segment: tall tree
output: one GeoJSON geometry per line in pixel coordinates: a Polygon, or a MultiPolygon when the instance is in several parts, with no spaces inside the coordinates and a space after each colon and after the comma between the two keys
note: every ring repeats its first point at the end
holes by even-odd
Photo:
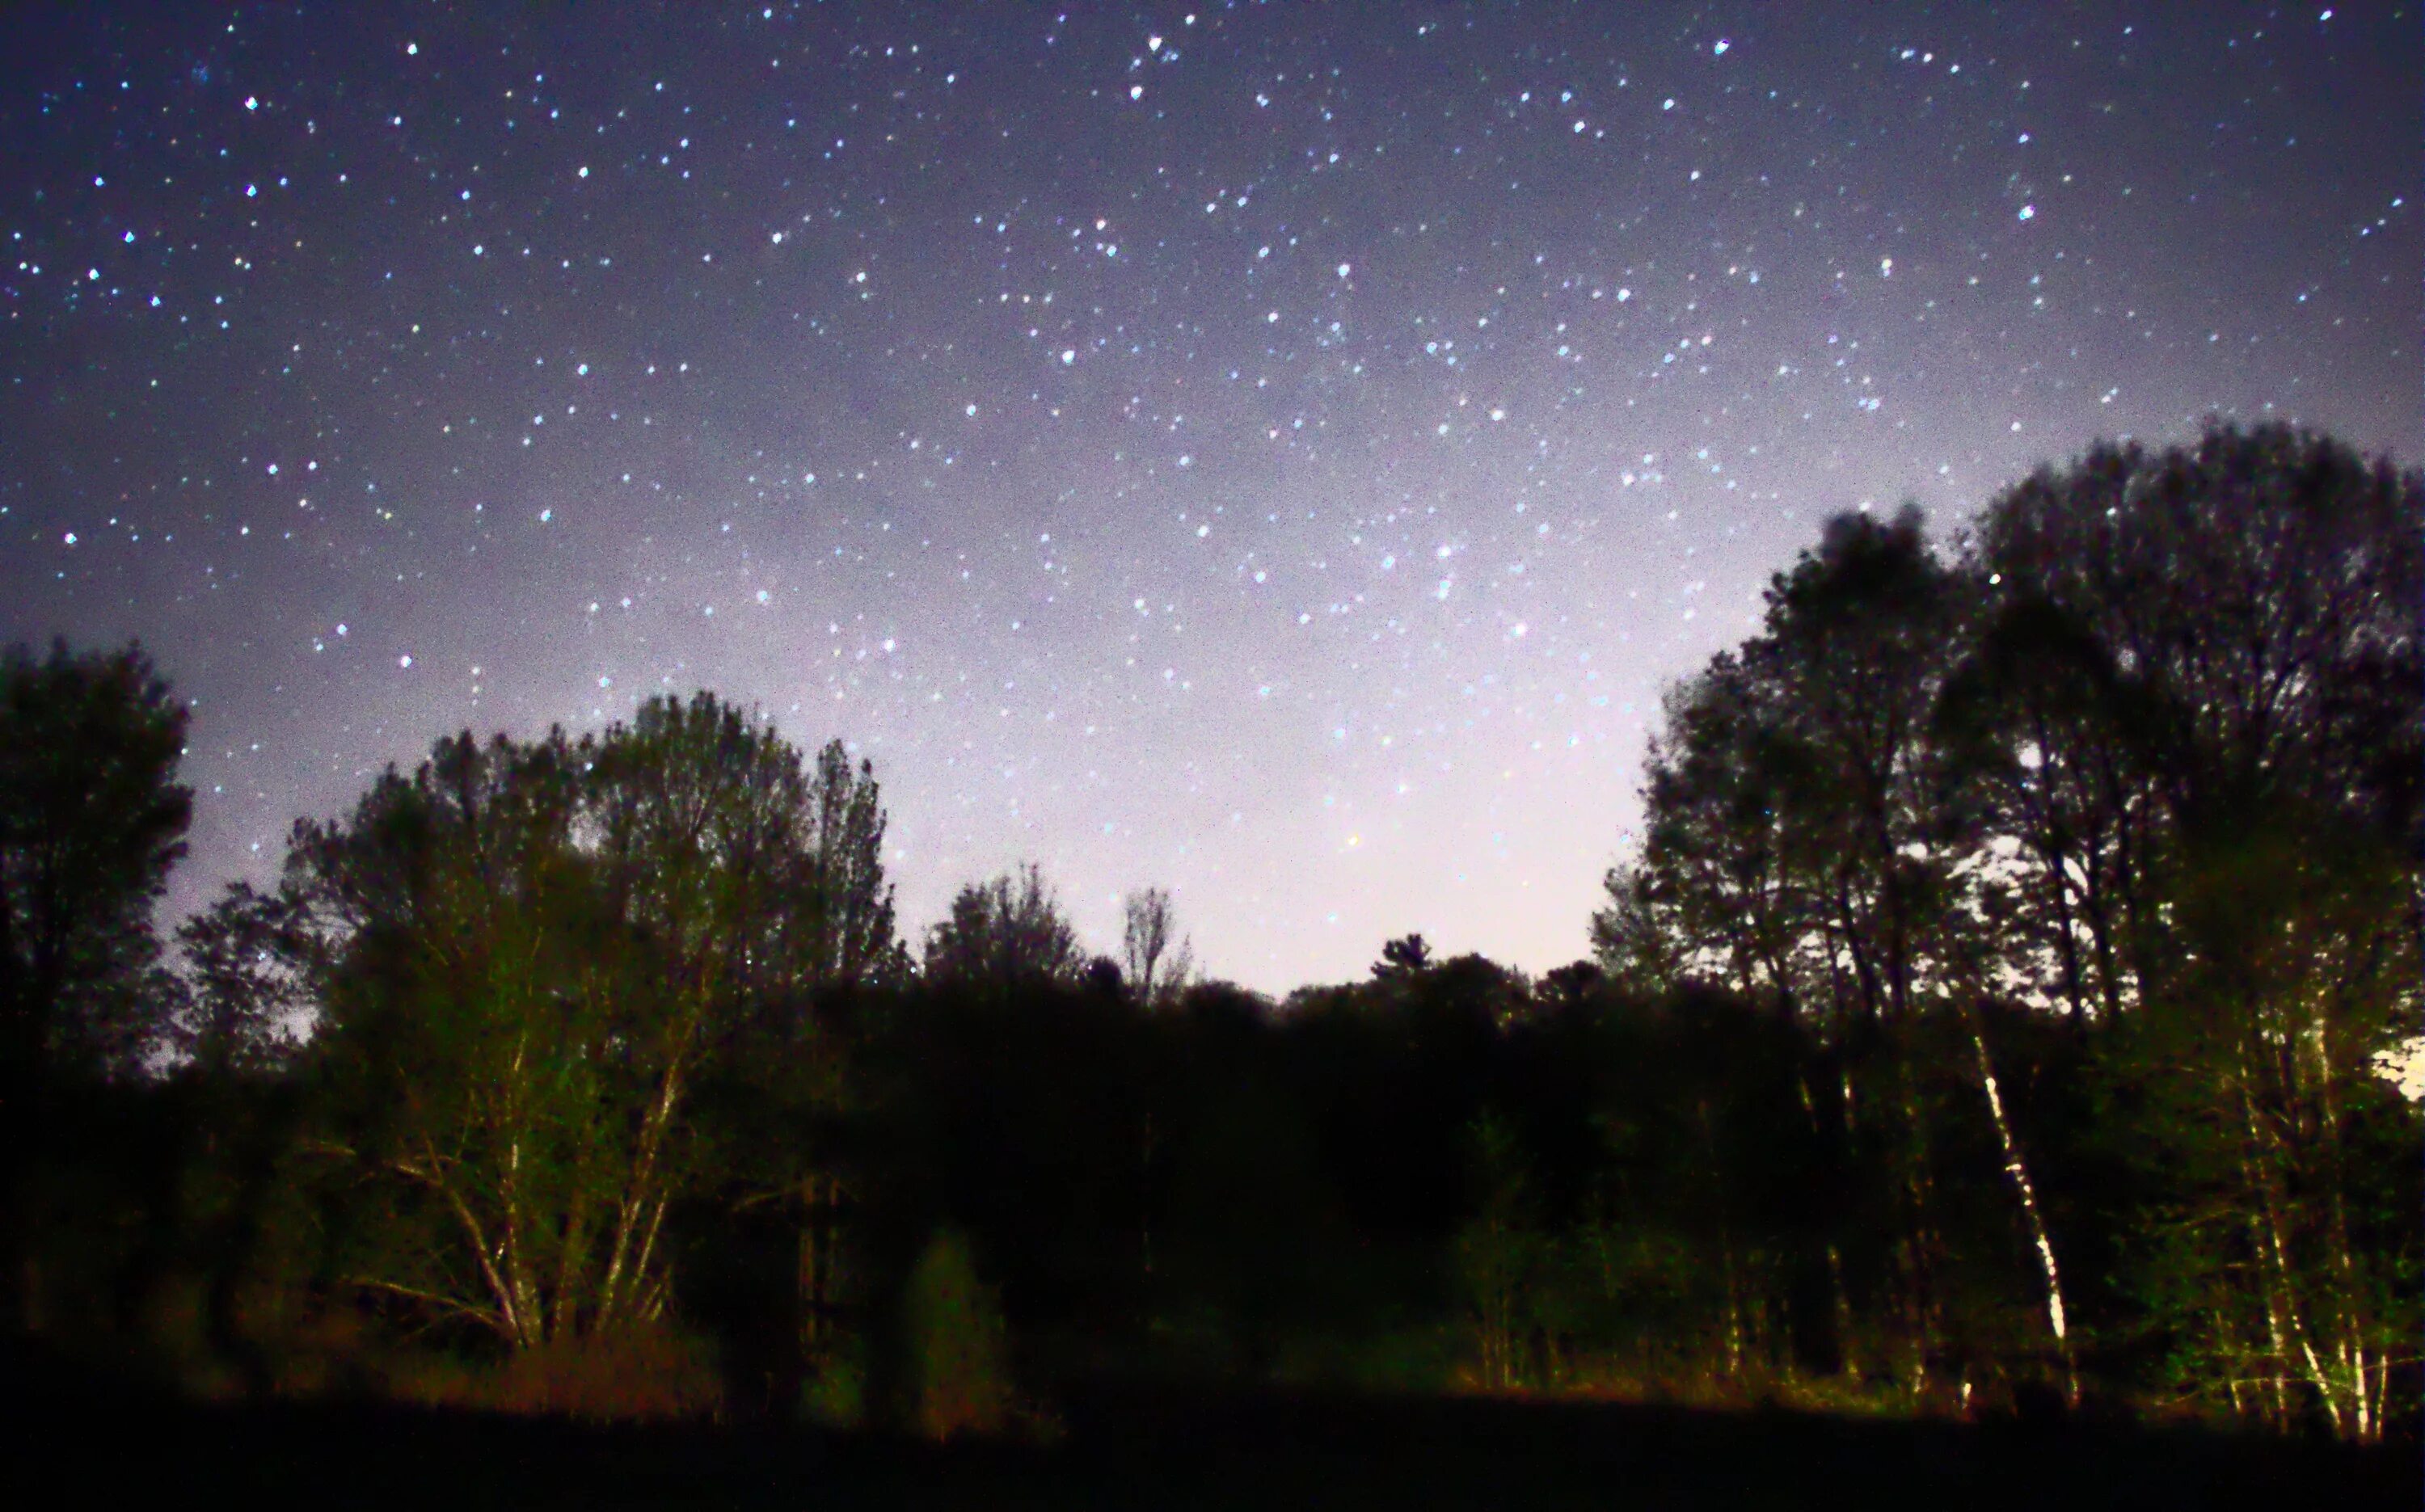
{"type": "Polygon", "coordinates": [[[1971,768],[1989,795],[1987,830],[2012,834],[2053,964],[2049,988],[2124,1015],[2102,1058],[2122,1106],[2142,1110],[2128,1145],[2149,1179],[2150,1291],[2184,1385],[2279,1422],[2312,1410],[2347,1437],[2379,1436],[2391,1373],[2415,1328],[2418,1265],[2413,1233],[2383,1224],[2382,1140],[2415,1141],[2418,1120],[2378,1072],[2385,1053],[2425,1031],[2425,995],[2418,992],[2419,772],[2425,769],[2425,657],[2417,631],[2425,578],[2425,480],[2288,426],[2213,427],[2191,449],[2099,446],[2064,470],[2045,470],[1995,501],[1974,554],[1999,612],[1958,713],[1994,735],[1971,768]],[[2073,669],[2068,687],[2040,669],[2073,669]]]}
{"type": "MultiPolygon", "coordinates": [[[[1883,1299],[1866,1332],[1910,1391],[1957,1384],[1936,1378],[1946,1356],[1949,1248],[1938,1190],[1944,1120],[1971,1116],[1939,1105],[1923,1020],[1952,1008],[1976,1026],[1978,930],[1961,850],[1945,826],[1935,712],[1973,613],[1969,582],[1931,552],[1915,510],[1887,520],[1846,515],[1830,521],[1818,548],[1772,582],[1762,631],[1672,694],[1645,789],[1647,827],[1642,856],[1610,878],[1611,904],[1594,923],[1604,962],[1621,979],[1663,985],[1696,979],[1806,1017],[1823,1033],[1834,1074],[1821,1081],[1806,1064],[1800,1092],[1809,1134],[1825,1150],[1839,1209],[1873,1215],[1868,1223],[1839,1222],[1823,1253],[1840,1332],[1851,1327],[1855,1295],[1883,1299]],[[1878,1278],[1847,1273],[1863,1249],[1877,1255],[1878,1278]],[[1891,1236],[1880,1252],[1863,1229],[1891,1236]]],[[[2066,1332],[2066,1310],[2027,1162],[1982,1030],[1971,1038],[1980,1105],[1992,1123],[2032,1234],[2050,1329],[2066,1332]]],[[[1839,1352],[1856,1361],[1861,1341],[1842,1338],[1839,1352]]]]}
{"type": "Polygon", "coordinates": [[[1612,903],[1593,920],[1595,949],[1610,973],[1650,992],[1665,992],[1687,975],[1714,978],[1745,996],[1763,996],[1792,1011],[1797,1004],[1822,1005],[1827,997],[1804,930],[1808,899],[1785,869],[1784,831],[1775,790],[1780,775],[1775,714],[1762,706],[1775,692],[1760,686],[1738,654],[1722,653],[1703,672],[1668,692],[1664,727],[1652,738],[1644,797],[1649,830],[1642,855],[1607,880],[1612,903]]]}
{"type": "Polygon", "coordinates": [[[1149,887],[1129,894],[1123,900],[1123,967],[1126,981],[1139,1002],[1152,1008],[1174,1004],[1188,985],[1194,963],[1192,943],[1180,937],[1168,891],[1158,887],[1149,887]]]}
{"type": "Polygon", "coordinates": [[[2193,447],[2151,453],[2137,445],[2099,445],[2064,470],[2043,470],[1995,501],[1982,526],[1976,560],[2007,605],[2047,605],[2091,639],[2137,701],[2128,733],[2143,762],[2157,772],[2167,804],[2183,823],[2226,826],[2248,803],[2296,790],[2375,804],[2377,820],[2414,822],[2418,764],[2401,759],[2417,740],[2419,534],[2420,475],[2363,458],[2334,439],[2280,424],[2246,431],[2217,425],[2193,447]]]}
{"type": "Polygon", "coordinates": [[[1038,981],[1076,984],[1089,962],[1054,893],[1032,862],[984,883],[965,884],[955,898],[946,917],[931,928],[925,945],[923,967],[930,981],[978,987],[1007,988],[1038,981]]]}
{"type": "Polygon", "coordinates": [[[157,959],[152,915],[172,864],[184,853],[192,796],[175,778],[188,715],[137,645],[107,653],[72,653],[62,641],[39,661],[23,645],[0,653],[0,1265],[8,1323],[22,1328],[39,1323],[40,1302],[31,1245],[28,1181],[41,1155],[47,1104],[65,1084],[138,1069],[170,993],[157,959]]]}
{"type": "Polygon", "coordinates": [[[329,1087],[329,1113],[316,1148],[342,1160],[361,1197],[342,1281],[399,1300],[440,1322],[478,1325],[517,1349],[613,1330],[663,1306],[656,1233],[669,1191],[665,1149],[696,1032],[696,1003],[655,948],[616,921],[604,869],[570,844],[584,767],[595,756],[556,734],[538,743],[446,740],[410,778],[388,772],[344,824],[301,826],[297,846],[297,881],[334,926],[319,995],[318,1059],[329,1087]]]}
{"type": "Polygon", "coordinates": [[[1764,631],[1743,648],[1748,673],[1770,694],[1772,757],[1785,863],[1822,933],[1833,1001],[1839,1012],[1870,1021],[1911,1012],[1945,895],[1943,863],[1930,834],[1925,738],[1928,718],[1963,612],[1959,584],[1930,552],[1917,510],[1906,508],[1890,522],[1846,515],[1830,521],[1819,549],[1773,584],[1764,631]]]}
{"type": "Polygon", "coordinates": [[[888,821],[871,762],[862,758],[854,769],[843,742],[836,739],[819,751],[812,778],[811,802],[815,816],[813,881],[818,933],[814,976],[819,988],[827,989],[898,981],[907,972],[907,959],[896,930],[893,888],[884,870],[882,852],[888,821]]]}
{"type": "Polygon", "coordinates": [[[296,915],[273,931],[310,981],[319,1021],[313,1055],[329,1085],[334,1120],[326,1142],[376,1193],[349,1276],[366,1288],[485,1328],[517,1348],[611,1333],[662,1314],[671,1297],[666,1223],[676,1202],[709,1179],[696,1106],[702,1079],[721,1057],[773,1074],[769,1062],[811,1065],[812,1084],[831,1079],[819,995],[896,958],[877,851],[883,825],[871,773],[842,769],[820,786],[772,727],[704,693],[685,703],[659,698],[594,740],[446,740],[410,778],[390,772],[344,823],[300,825],[279,905],[296,915]]]}
{"type": "Polygon", "coordinates": [[[21,645],[0,654],[0,1061],[9,1090],[24,1094],[20,1080],[56,1072],[104,1074],[133,1067],[145,1048],[142,1014],[158,949],[151,916],[171,867],[184,854],[191,791],[175,781],[188,714],[137,645],[108,653],[74,653],[60,641],[40,661],[21,645]]]}
{"type": "Polygon", "coordinates": [[[170,1047],[205,1077],[279,1072],[290,1066],[313,1027],[313,1002],[306,962],[312,958],[311,945],[297,932],[307,920],[302,899],[294,890],[281,889],[265,894],[239,881],[208,908],[187,919],[178,930],[190,988],[169,1036],[170,1047]]]}
{"type": "Polygon", "coordinates": [[[1887,1295],[1905,1371],[1942,1352],[1952,1206],[1937,1172],[1983,1122],[2003,1171],[2049,1332],[2068,1371],[2078,1313],[2064,1287],[2064,1193],[2048,1189],[2004,1056],[2043,1054],[2013,1010],[2057,1007],[2103,1069],[2121,1163],[2138,1170],[2139,1289],[2186,1385],[2282,1423],[2310,1412],[2353,1438],[2375,1435],[2418,1289],[2417,1246],[2385,1222],[2384,1141],[2414,1137],[2417,1117],[2379,1074],[2385,1057],[2425,1028],[2416,979],[2425,718],[2418,629],[2425,519],[2419,478],[2289,427],[2214,428],[2191,449],[2096,448],[2064,470],[2044,470],[1994,501],[1957,569],[1935,565],[1911,524],[1843,520],[1772,590],[1763,632],[1676,692],[1650,767],[1643,853],[1613,874],[1595,943],[1618,979],[1661,987],[1699,979],[1814,1016],[1841,1076],[1829,1119],[1850,1170],[1869,1173],[1894,1244],[1887,1295]],[[1927,1090],[1966,1060],[1977,1098],[1969,1113],[1927,1090]]]}
{"type": "Polygon", "coordinates": [[[2139,755],[2146,716],[2111,651],[2080,620],[2029,591],[2017,576],[1973,564],[1971,578],[1984,590],[1987,610],[1935,711],[1947,832],[1969,868],[1999,978],[2012,992],[2061,1006],[2076,1028],[2123,1012],[2140,1001],[2162,956],[2153,890],[2164,820],[2152,765],[2139,755]]]}
{"type": "Polygon", "coordinates": [[[1647,767],[1645,851],[1633,869],[1612,881],[1612,906],[1597,926],[1612,970],[1634,970],[1653,920],[1681,953],[1672,964],[1699,978],[1843,1024],[1901,1016],[1910,1011],[1948,897],[1944,860],[1934,839],[1928,745],[1929,716],[1966,609],[1962,583],[1929,551],[1916,510],[1885,521],[1850,514],[1830,521],[1819,549],[1772,582],[1763,631],[1673,692],[1647,767]]]}
{"type": "MultiPolygon", "coordinates": [[[[827,1356],[845,1281],[846,1219],[859,1182],[846,1130],[860,1107],[860,1062],[871,1004],[909,975],[882,855],[888,820],[871,763],[852,760],[841,740],[829,741],[808,768],[749,721],[733,731],[734,711],[695,700],[690,709],[663,711],[659,739],[677,748],[718,749],[712,767],[758,772],[741,783],[771,796],[760,840],[737,846],[716,841],[711,867],[756,854],[761,876],[737,901],[755,926],[716,925],[742,941],[746,970],[711,1026],[711,1053],[699,1070],[697,1132],[702,1143],[698,1209],[722,1215],[691,1239],[694,1249],[714,1249],[725,1277],[712,1318],[732,1361],[748,1353],[762,1364],[749,1388],[784,1381],[827,1356]]],[[[779,1388],[784,1411],[797,1393],[779,1388]]]]}

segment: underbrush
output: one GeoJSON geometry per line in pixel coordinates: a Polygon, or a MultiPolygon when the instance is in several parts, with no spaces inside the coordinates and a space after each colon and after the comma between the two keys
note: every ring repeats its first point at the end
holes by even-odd
{"type": "Polygon", "coordinates": [[[435,1353],[404,1356],[390,1362],[386,1385],[393,1397],[415,1405],[567,1418],[586,1422],[650,1422],[715,1419],[722,1412],[722,1389],[713,1352],[699,1341],[670,1330],[650,1329],[601,1339],[583,1339],[515,1353],[499,1361],[472,1361],[435,1353]]]}

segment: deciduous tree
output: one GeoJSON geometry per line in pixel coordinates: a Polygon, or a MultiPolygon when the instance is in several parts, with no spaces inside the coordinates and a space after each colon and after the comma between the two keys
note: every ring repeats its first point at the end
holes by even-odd
{"type": "Polygon", "coordinates": [[[140,1070],[174,992],[159,969],[152,915],[171,866],[184,852],[192,796],[175,778],[188,715],[137,646],[108,653],[72,652],[61,641],[40,660],[23,645],[0,653],[0,1268],[9,1321],[24,1327],[39,1320],[39,1286],[33,1271],[29,1179],[41,1155],[49,1104],[65,1087],[140,1070]]]}

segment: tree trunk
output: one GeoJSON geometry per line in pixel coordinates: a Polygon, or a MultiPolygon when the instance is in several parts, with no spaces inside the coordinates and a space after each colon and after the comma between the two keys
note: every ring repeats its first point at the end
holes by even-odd
{"type": "Polygon", "coordinates": [[[1983,1019],[1976,1004],[1966,999],[1965,1009],[1989,1112],[1998,1136],[2007,1173],[2013,1184],[2040,1266],[2048,1321],[2063,1365],[2066,1405],[2076,1409],[2080,1398],[2076,1359],[2068,1336],[2067,1312],[2061,1283],[2057,1259],[2024,1155],[2009,1119],[1985,1036],[1983,1019]]]}

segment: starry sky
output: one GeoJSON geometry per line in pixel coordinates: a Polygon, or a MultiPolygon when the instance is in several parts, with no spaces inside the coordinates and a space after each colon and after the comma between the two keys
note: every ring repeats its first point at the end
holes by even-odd
{"type": "Polygon", "coordinates": [[[957,885],[1026,859],[1042,865],[1094,949],[1116,950],[1119,893],[1165,885],[1207,970],[1266,990],[1360,975],[1385,938],[1411,931],[1537,972],[1581,955],[1604,869],[1624,851],[1662,687],[1755,628],[1762,585],[1839,510],[1919,501],[1945,535],[2002,485],[2105,435],[2185,441],[2207,415],[2296,418],[2414,464],[2420,443],[2418,146],[2425,136],[2425,38],[2414,5],[1654,5],[747,6],[500,3],[15,7],[0,97],[0,640],[142,641],[192,706],[196,826],[169,914],[273,868],[294,818],[343,812],[375,772],[457,729],[598,728],[652,693],[707,688],[763,709],[804,749],[839,736],[876,764],[906,926],[931,921],[957,885]]]}

